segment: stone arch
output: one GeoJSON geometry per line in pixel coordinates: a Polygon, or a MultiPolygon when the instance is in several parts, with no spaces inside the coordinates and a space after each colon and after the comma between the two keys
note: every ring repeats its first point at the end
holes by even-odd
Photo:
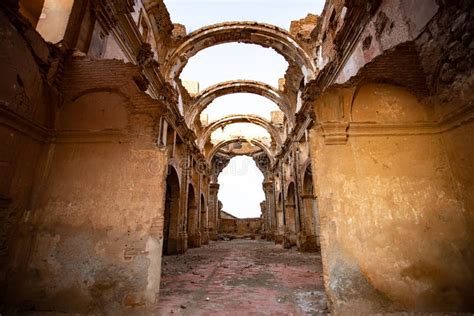
{"type": "Polygon", "coordinates": [[[167,57],[163,69],[163,75],[168,80],[174,81],[180,76],[181,72],[186,65],[189,59],[200,51],[213,46],[226,43],[237,42],[251,44],[256,44],[268,48],[272,48],[278,53],[284,57],[290,65],[296,65],[307,82],[315,77],[316,67],[312,58],[308,54],[287,31],[278,27],[267,24],[252,22],[227,22],[204,27],[193,32],[184,37],[179,46],[171,52],[167,57]]]}
{"type": "Polygon", "coordinates": [[[234,80],[220,83],[212,86],[204,90],[198,95],[194,97],[193,102],[185,114],[185,120],[189,127],[193,128],[196,120],[201,112],[205,110],[213,101],[219,97],[235,93],[249,93],[259,95],[268,99],[276,104],[285,115],[289,123],[290,127],[294,127],[294,114],[291,106],[285,95],[273,87],[267,84],[261,82],[249,80],[234,80]]]}
{"type": "Polygon", "coordinates": [[[273,140],[278,146],[282,146],[282,140],[280,136],[280,133],[276,127],[270,122],[263,118],[256,115],[250,115],[240,114],[238,115],[230,115],[212,123],[203,130],[197,141],[198,146],[202,149],[211,135],[213,131],[219,128],[224,127],[230,124],[239,123],[251,123],[260,126],[264,128],[268,131],[271,136],[273,140]]]}
{"type": "Polygon", "coordinates": [[[428,120],[428,112],[426,106],[420,102],[416,96],[403,87],[384,83],[374,83],[362,82],[357,87],[353,96],[350,108],[350,113],[351,121],[356,122],[400,123],[411,122],[419,122],[428,120]]]}
{"type": "Polygon", "coordinates": [[[187,207],[187,225],[186,229],[188,238],[188,248],[192,248],[199,247],[198,238],[198,225],[199,221],[196,194],[193,183],[188,183],[187,207]]]}
{"type": "Polygon", "coordinates": [[[273,163],[273,155],[271,150],[261,141],[257,139],[253,139],[238,137],[234,137],[229,139],[221,141],[222,142],[217,143],[207,155],[207,160],[209,164],[216,153],[217,153],[219,149],[226,145],[237,142],[246,142],[253,145],[260,147],[267,155],[268,156],[271,163],[273,163]]]}
{"type": "Polygon", "coordinates": [[[168,164],[168,174],[166,180],[165,207],[163,233],[163,254],[174,254],[178,253],[177,247],[178,231],[178,227],[180,204],[180,187],[178,174],[175,168],[168,164]]]}

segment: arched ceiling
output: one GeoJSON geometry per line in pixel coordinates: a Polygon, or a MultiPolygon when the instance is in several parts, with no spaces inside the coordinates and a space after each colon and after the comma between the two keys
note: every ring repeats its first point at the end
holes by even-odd
{"type": "Polygon", "coordinates": [[[226,95],[237,93],[250,93],[262,96],[274,102],[280,108],[287,118],[287,119],[291,128],[293,126],[295,117],[292,108],[284,94],[273,87],[267,84],[255,81],[247,80],[234,80],[232,81],[223,82],[210,87],[194,97],[190,107],[185,112],[185,121],[190,128],[194,128],[196,120],[199,116],[201,112],[205,110],[216,98],[226,95]]]}
{"type": "Polygon", "coordinates": [[[270,122],[258,116],[254,115],[231,115],[219,120],[214,122],[205,128],[198,138],[198,144],[199,148],[203,149],[206,143],[210,137],[213,131],[217,129],[225,126],[230,124],[239,123],[251,123],[260,126],[264,128],[268,131],[272,138],[275,143],[280,147],[282,143],[279,130],[270,122]]]}

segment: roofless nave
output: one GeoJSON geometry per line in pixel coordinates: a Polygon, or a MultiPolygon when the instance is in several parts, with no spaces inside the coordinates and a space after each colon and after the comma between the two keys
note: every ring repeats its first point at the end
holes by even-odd
{"type": "MultiPolygon", "coordinates": [[[[289,31],[259,22],[229,22],[207,26],[187,34],[182,25],[172,23],[163,0],[3,0],[0,4],[0,81],[0,313],[11,314],[40,312],[138,314],[155,313],[160,306],[160,283],[162,255],[185,254],[189,248],[205,246],[235,256],[235,249],[224,250],[222,242],[215,242],[224,228],[217,194],[219,190],[218,176],[233,156],[247,155],[253,158],[264,175],[261,238],[267,241],[261,251],[288,256],[281,248],[296,248],[303,252],[320,252],[326,296],[331,313],[442,312],[474,312],[474,247],[473,54],[474,14],[472,1],[412,0],[328,0],[320,16],[309,15],[293,23],[289,31]],[[289,66],[278,87],[239,77],[190,94],[179,78],[186,64],[199,52],[224,43],[247,43],[272,49],[286,60],[289,66]],[[236,93],[253,93],[274,102],[279,109],[269,118],[237,112],[207,123],[200,116],[217,99],[236,93]],[[212,134],[221,128],[242,122],[268,131],[269,139],[236,135],[213,142],[212,134]]],[[[287,269],[280,272],[291,280],[296,270],[287,269]]],[[[258,259],[271,269],[270,256],[258,259]]],[[[247,243],[236,243],[238,249],[245,249],[247,243]]]]}

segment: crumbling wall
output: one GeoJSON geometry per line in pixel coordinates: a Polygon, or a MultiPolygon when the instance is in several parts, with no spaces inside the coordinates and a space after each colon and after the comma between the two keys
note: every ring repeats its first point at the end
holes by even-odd
{"type": "Polygon", "coordinates": [[[399,0],[393,1],[382,1],[378,11],[367,25],[354,50],[349,57],[347,55],[347,61],[337,79],[337,82],[342,83],[346,81],[360,70],[365,65],[384,52],[404,42],[413,40],[419,36],[425,27],[438,11],[439,7],[436,0],[425,1],[418,3],[411,1],[399,0]]]}
{"type": "Polygon", "coordinates": [[[57,132],[55,140],[49,147],[47,164],[43,170],[45,180],[39,193],[39,200],[34,206],[21,231],[18,254],[19,262],[23,262],[9,278],[6,298],[8,305],[41,311],[48,310],[84,313],[110,312],[119,313],[132,308],[136,310],[153,308],[157,302],[159,289],[162,246],[163,216],[167,155],[155,146],[155,121],[161,112],[161,105],[139,90],[133,78],[140,73],[135,66],[117,61],[93,61],[86,59],[76,59],[67,68],[63,88],[64,102],[57,114],[57,132]],[[115,81],[109,81],[112,73],[115,81]]]}

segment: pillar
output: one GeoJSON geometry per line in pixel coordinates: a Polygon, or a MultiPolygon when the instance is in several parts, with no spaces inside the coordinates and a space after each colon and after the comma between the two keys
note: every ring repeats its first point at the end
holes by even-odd
{"type": "Polygon", "coordinates": [[[201,204],[201,208],[200,212],[201,218],[200,225],[201,223],[201,245],[205,245],[209,244],[209,240],[208,215],[208,205],[206,204],[201,204]]]}
{"type": "Polygon", "coordinates": [[[310,194],[301,195],[303,205],[302,210],[302,229],[299,240],[300,244],[299,247],[301,251],[319,251],[319,239],[317,230],[317,217],[318,219],[316,199],[314,195],[310,194]]]}
{"type": "Polygon", "coordinates": [[[209,186],[208,209],[208,231],[210,240],[217,241],[218,225],[218,198],[217,196],[219,188],[219,184],[215,183],[210,183],[209,186]]]}
{"type": "Polygon", "coordinates": [[[290,248],[293,246],[297,245],[297,237],[296,228],[297,230],[296,220],[295,215],[296,217],[296,205],[293,203],[288,203],[288,200],[287,203],[285,207],[286,220],[286,224],[284,227],[284,242],[283,244],[285,248],[290,248]]]}
{"type": "Polygon", "coordinates": [[[264,218],[265,222],[265,238],[270,241],[270,240],[274,240],[275,228],[275,210],[274,205],[275,207],[274,196],[274,185],[272,181],[263,182],[263,186],[265,195],[265,214],[264,218]]]}

